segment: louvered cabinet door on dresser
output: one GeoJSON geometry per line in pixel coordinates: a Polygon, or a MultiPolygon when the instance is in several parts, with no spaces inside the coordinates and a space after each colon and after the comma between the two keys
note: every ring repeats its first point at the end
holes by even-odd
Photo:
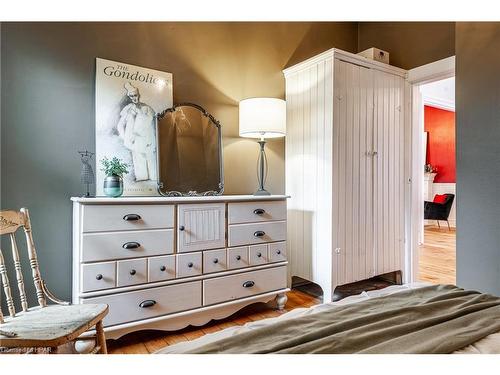
{"type": "Polygon", "coordinates": [[[252,303],[275,300],[278,308],[283,308],[287,300],[286,209],[286,196],[215,196],[201,197],[73,198],[73,303],[104,303],[109,305],[109,313],[104,322],[107,339],[116,339],[129,332],[144,329],[175,330],[191,325],[202,325],[213,319],[221,319],[252,303]]]}
{"type": "Polygon", "coordinates": [[[336,286],[350,283],[391,272],[403,271],[404,262],[405,204],[405,175],[408,166],[407,125],[405,110],[408,99],[404,70],[370,60],[360,56],[333,49],[285,70],[287,109],[286,166],[286,191],[291,197],[288,203],[288,233],[287,249],[291,275],[315,282],[322,287],[325,302],[331,300],[336,286]]]}

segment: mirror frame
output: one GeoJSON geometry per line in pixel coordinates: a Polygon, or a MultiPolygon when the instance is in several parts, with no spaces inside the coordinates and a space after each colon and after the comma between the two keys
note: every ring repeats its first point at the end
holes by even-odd
{"type": "Polygon", "coordinates": [[[159,142],[159,121],[167,114],[175,111],[178,107],[187,106],[193,107],[199,110],[203,115],[209,119],[212,124],[217,128],[218,134],[218,138],[219,150],[218,154],[219,158],[219,170],[220,176],[217,190],[211,190],[203,192],[191,191],[186,192],[174,191],[168,191],[166,192],[162,190],[163,184],[160,180],[160,158],[159,145],[157,142],[157,174],[158,178],[157,185],[157,191],[161,196],[170,197],[193,196],[215,196],[222,195],[224,191],[224,176],[222,133],[222,126],[219,121],[202,107],[193,103],[186,102],[173,105],[173,107],[166,109],[160,113],[156,114],[155,118],[156,134],[156,141],[159,142]]]}

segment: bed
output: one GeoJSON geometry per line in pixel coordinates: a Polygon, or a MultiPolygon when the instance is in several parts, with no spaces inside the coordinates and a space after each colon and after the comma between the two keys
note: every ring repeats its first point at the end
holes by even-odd
{"type": "Polygon", "coordinates": [[[500,354],[500,298],[485,294],[461,289],[451,285],[434,285],[426,283],[414,283],[403,285],[395,285],[380,290],[365,292],[333,303],[316,305],[310,308],[297,308],[280,316],[225,329],[188,342],[181,343],[159,350],[156,354],[183,353],[444,353],[463,354],[467,353],[500,354]]]}

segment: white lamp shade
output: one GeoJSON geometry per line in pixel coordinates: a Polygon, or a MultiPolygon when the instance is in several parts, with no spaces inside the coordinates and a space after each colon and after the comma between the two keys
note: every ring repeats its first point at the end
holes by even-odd
{"type": "Polygon", "coordinates": [[[240,101],[239,106],[239,134],[241,137],[258,138],[273,138],[286,136],[286,101],[274,98],[251,98],[240,101]]]}

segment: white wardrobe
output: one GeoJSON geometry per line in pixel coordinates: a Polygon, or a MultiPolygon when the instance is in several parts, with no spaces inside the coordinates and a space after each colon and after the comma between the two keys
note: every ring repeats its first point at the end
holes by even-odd
{"type": "Polygon", "coordinates": [[[286,193],[291,196],[288,206],[288,247],[290,274],[320,284],[324,293],[324,302],[330,302],[335,287],[394,271],[403,271],[405,262],[405,208],[409,199],[408,176],[409,164],[409,130],[408,126],[409,90],[405,81],[406,71],[340,50],[332,49],[285,70],[287,111],[286,161],[286,193]]]}

